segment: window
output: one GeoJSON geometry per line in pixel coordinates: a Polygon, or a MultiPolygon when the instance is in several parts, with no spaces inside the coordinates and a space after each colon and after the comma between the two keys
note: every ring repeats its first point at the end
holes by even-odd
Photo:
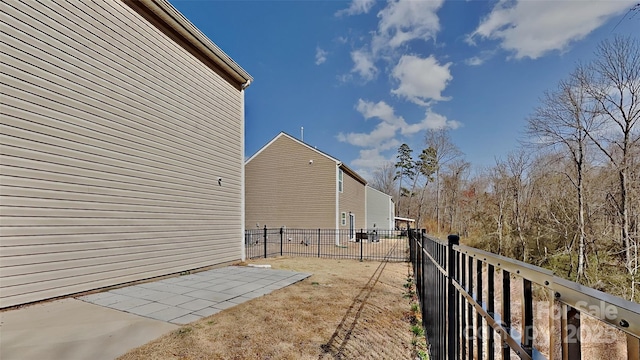
{"type": "Polygon", "coordinates": [[[341,225],[344,226],[346,225],[346,212],[342,212],[341,215],[341,225]]]}
{"type": "Polygon", "coordinates": [[[340,169],[339,171],[338,178],[338,189],[341,194],[343,191],[343,170],[340,169]]]}

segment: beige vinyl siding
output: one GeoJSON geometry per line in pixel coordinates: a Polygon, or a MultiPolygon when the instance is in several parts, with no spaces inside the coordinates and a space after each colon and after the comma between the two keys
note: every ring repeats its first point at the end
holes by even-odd
{"type": "Polygon", "coordinates": [[[331,159],[285,135],[281,135],[245,164],[246,183],[245,210],[245,220],[247,229],[255,229],[257,223],[261,229],[266,224],[270,229],[285,226],[292,228],[313,228],[334,229],[336,225],[335,199],[336,189],[336,162],[331,159]]]}
{"type": "Polygon", "coordinates": [[[357,180],[346,171],[344,171],[343,182],[344,180],[344,187],[343,192],[339,194],[339,212],[347,212],[347,222],[345,226],[340,226],[341,229],[349,229],[349,220],[348,213],[350,212],[355,215],[355,230],[366,229],[367,225],[366,223],[365,200],[365,185],[357,180]]]}
{"type": "Polygon", "coordinates": [[[367,226],[369,229],[373,229],[375,223],[376,229],[383,230],[393,230],[394,219],[393,212],[393,203],[389,195],[367,186],[365,187],[367,203],[366,205],[367,209],[367,226]]]}
{"type": "Polygon", "coordinates": [[[2,2],[0,16],[0,123],[0,190],[0,308],[240,259],[242,222],[242,100],[239,85],[231,83],[121,1],[91,2],[50,0],[42,2],[2,2]]]}

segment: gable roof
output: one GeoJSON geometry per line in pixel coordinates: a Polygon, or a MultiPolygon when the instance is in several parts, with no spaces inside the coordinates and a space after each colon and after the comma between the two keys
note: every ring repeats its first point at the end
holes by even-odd
{"type": "Polygon", "coordinates": [[[283,137],[290,139],[302,146],[306,147],[311,150],[323,156],[336,163],[337,166],[345,172],[364,185],[366,185],[367,181],[353,170],[346,165],[338,159],[322,151],[284,132],[280,132],[279,134],[266,144],[262,147],[253,155],[245,161],[245,165],[246,165],[272,144],[280,138],[283,137]]]}
{"type": "Polygon", "coordinates": [[[366,186],[367,190],[371,191],[371,190],[378,193],[389,197],[393,202],[392,196],[386,193],[372,187],[368,185],[366,186]]]}

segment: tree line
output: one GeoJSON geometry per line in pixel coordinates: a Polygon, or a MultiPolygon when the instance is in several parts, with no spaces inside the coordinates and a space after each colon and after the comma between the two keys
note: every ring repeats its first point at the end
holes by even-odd
{"type": "Polygon", "coordinates": [[[370,185],[394,197],[397,215],[416,219],[417,225],[436,235],[459,233],[468,244],[554,270],[558,275],[637,301],[640,292],[638,240],[640,220],[640,44],[636,38],[616,37],[599,43],[591,62],[580,64],[554,88],[546,91],[527,120],[521,145],[502,158],[496,158],[494,166],[472,172],[471,165],[451,139],[446,129],[428,131],[424,140],[424,148],[416,156],[406,143],[399,147],[395,162],[385,163],[375,171],[370,185]]]}

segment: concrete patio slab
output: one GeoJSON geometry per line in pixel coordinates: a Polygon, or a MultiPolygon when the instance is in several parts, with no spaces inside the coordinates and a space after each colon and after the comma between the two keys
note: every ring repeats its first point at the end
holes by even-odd
{"type": "Polygon", "coordinates": [[[106,292],[80,297],[81,300],[136,314],[179,324],[184,324],[186,320],[207,316],[202,314],[209,313],[204,309],[225,309],[235,304],[239,304],[304,279],[311,275],[291,271],[260,268],[231,266],[157,281],[116,289],[106,292]]]}
{"type": "Polygon", "coordinates": [[[75,299],[70,298],[61,300],[39,304],[0,313],[0,358],[4,360],[76,359],[111,360],[166,333],[179,328],[177,325],[136,315],[75,299]]]}
{"type": "Polygon", "coordinates": [[[263,268],[231,266],[187,275],[114,289],[109,291],[33,305],[22,308],[0,312],[0,360],[24,359],[84,359],[111,360],[125,353],[183,325],[211,315],[307,278],[310,274],[263,268]]]}
{"type": "Polygon", "coordinates": [[[204,317],[206,313],[214,311],[201,311],[208,308],[218,310],[225,309],[305,279],[311,274],[300,273],[292,271],[261,268],[234,266],[222,268],[141,284],[116,289],[106,292],[79,297],[80,300],[135,314],[178,324],[184,324],[186,320],[204,317]]]}

